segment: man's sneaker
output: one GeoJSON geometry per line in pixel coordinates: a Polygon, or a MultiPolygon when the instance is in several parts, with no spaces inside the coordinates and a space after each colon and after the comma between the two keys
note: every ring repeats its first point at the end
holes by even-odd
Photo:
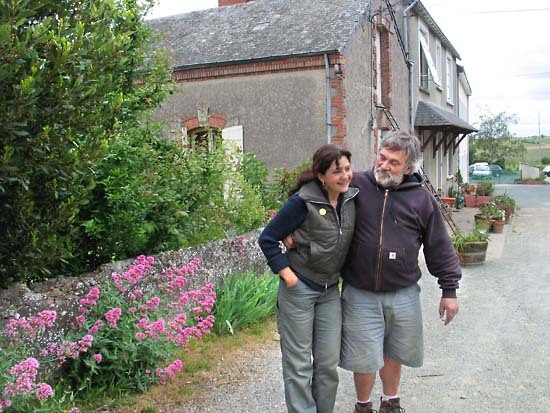
{"type": "Polygon", "coordinates": [[[357,403],[355,405],[354,413],[377,413],[377,411],[373,409],[373,403],[371,402],[369,402],[365,404],[365,405],[357,403]]]}
{"type": "Polygon", "coordinates": [[[379,412],[380,413],[405,413],[405,409],[400,407],[400,400],[399,398],[395,398],[387,401],[381,401],[379,412]]]}

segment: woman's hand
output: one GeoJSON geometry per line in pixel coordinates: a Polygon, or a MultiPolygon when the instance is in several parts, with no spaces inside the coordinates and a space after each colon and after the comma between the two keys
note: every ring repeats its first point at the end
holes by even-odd
{"type": "Polygon", "coordinates": [[[290,288],[296,285],[298,281],[298,278],[294,272],[290,267],[285,267],[278,272],[280,276],[284,281],[287,288],[290,288]]]}

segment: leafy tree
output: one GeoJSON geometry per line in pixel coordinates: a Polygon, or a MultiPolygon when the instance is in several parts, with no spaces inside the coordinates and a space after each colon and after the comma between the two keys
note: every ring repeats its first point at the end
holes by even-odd
{"type": "Polygon", "coordinates": [[[480,123],[478,127],[478,132],[472,134],[470,141],[470,158],[471,162],[488,162],[494,164],[498,164],[504,168],[506,161],[520,160],[527,151],[521,140],[514,138],[514,134],[509,129],[509,125],[517,123],[517,116],[501,112],[495,115],[488,111],[480,116],[480,123]]]}
{"type": "Polygon", "coordinates": [[[96,166],[96,184],[89,203],[80,209],[80,217],[84,230],[80,243],[81,254],[76,263],[92,269],[111,259],[119,260],[145,253],[149,254],[193,246],[257,228],[266,220],[267,214],[257,190],[233,165],[240,162],[240,154],[230,155],[221,143],[221,133],[213,132],[215,143],[210,149],[207,142],[199,143],[193,150],[179,146],[175,141],[164,138],[157,124],[148,124],[141,127],[130,128],[121,134],[105,156],[96,166]]]}
{"type": "Polygon", "coordinates": [[[0,4],[0,187],[0,273],[4,273],[0,285],[15,279],[33,280],[47,277],[50,272],[62,273],[77,247],[74,240],[79,229],[77,219],[79,211],[88,201],[88,196],[94,185],[93,166],[103,155],[119,131],[129,124],[137,123],[144,112],[160,103],[166,91],[169,68],[167,57],[148,50],[152,34],[142,19],[153,1],[119,0],[3,0],[0,4]]]}

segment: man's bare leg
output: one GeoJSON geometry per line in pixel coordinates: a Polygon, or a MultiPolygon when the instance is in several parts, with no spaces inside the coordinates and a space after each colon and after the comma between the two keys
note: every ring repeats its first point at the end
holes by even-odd
{"type": "MultiPolygon", "coordinates": [[[[389,358],[385,358],[383,367],[379,372],[382,383],[383,391],[385,395],[389,396],[393,396],[397,395],[400,383],[401,369],[401,364],[389,358]]],[[[356,387],[357,390],[357,384],[356,387]]],[[[372,392],[372,386],[371,389],[372,392]]]]}
{"type": "Polygon", "coordinates": [[[361,401],[365,401],[369,400],[375,381],[376,377],[376,373],[354,373],[354,381],[357,399],[361,401]]]}

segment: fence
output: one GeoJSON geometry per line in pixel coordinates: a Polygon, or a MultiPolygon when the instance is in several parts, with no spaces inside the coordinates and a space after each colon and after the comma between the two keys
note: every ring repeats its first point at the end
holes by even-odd
{"type": "Polygon", "coordinates": [[[487,177],[469,176],[468,182],[471,184],[476,184],[481,181],[486,180],[492,180],[496,184],[513,184],[517,182],[515,181],[521,180],[521,173],[518,171],[510,171],[504,170],[496,174],[491,175],[493,176],[487,177]]]}

